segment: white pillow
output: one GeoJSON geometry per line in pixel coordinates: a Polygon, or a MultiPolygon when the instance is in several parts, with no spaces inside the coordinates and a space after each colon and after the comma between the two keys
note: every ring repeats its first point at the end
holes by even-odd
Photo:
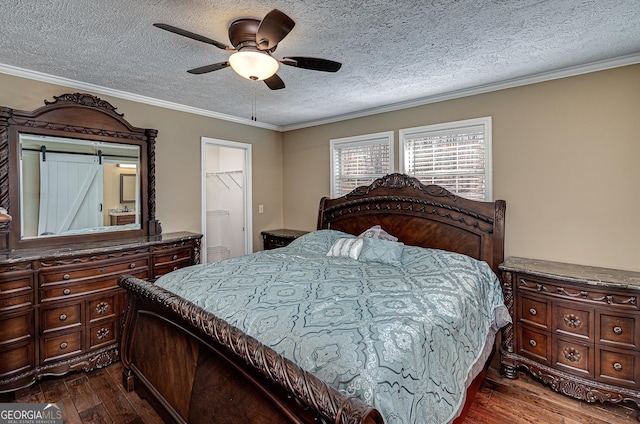
{"type": "Polygon", "coordinates": [[[357,260],[361,252],[363,245],[363,239],[359,238],[339,238],[332,246],[326,256],[343,257],[349,257],[355,260],[357,260]]]}
{"type": "Polygon", "coordinates": [[[371,238],[391,241],[395,242],[399,239],[396,237],[391,235],[382,229],[380,225],[375,225],[365,231],[358,236],[360,238],[371,238]]]}

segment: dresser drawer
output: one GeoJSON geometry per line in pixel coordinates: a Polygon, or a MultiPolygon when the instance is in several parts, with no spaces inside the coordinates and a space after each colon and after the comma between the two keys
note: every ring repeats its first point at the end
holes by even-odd
{"type": "Polygon", "coordinates": [[[519,353],[533,359],[547,363],[550,363],[551,359],[551,342],[549,333],[536,331],[523,326],[519,327],[518,340],[519,353]]]}
{"type": "Polygon", "coordinates": [[[640,352],[629,351],[612,348],[604,348],[600,347],[598,350],[596,375],[599,380],[609,384],[621,385],[638,389],[640,382],[640,352]]]}
{"type": "Polygon", "coordinates": [[[597,339],[599,343],[637,350],[639,349],[640,333],[640,315],[636,314],[619,315],[606,312],[601,312],[597,314],[597,339]]]}
{"type": "Polygon", "coordinates": [[[139,273],[148,269],[148,257],[130,257],[125,259],[120,259],[116,262],[113,260],[106,260],[98,261],[81,266],[75,265],[67,265],[55,266],[40,272],[40,284],[43,286],[49,284],[64,284],[84,281],[95,278],[106,276],[114,275],[118,276],[126,273],[139,273]]]}
{"type": "Polygon", "coordinates": [[[56,330],[77,326],[81,326],[83,313],[83,302],[77,302],[62,306],[51,308],[41,309],[41,315],[42,319],[41,324],[41,333],[47,333],[56,330]]]}
{"type": "Polygon", "coordinates": [[[0,348],[9,344],[30,339],[34,336],[34,310],[30,308],[25,311],[9,314],[0,319],[0,348]]]}
{"type": "Polygon", "coordinates": [[[548,301],[531,296],[521,296],[518,303],[517,320],[525,324],[528,324],[547,331],[549,327],[549,313],[550,309],[548,301]]]}
{"type": "Polygon", "coordinates": [[[50,336],[41,337],[41,352],[40,350],[41,363],[43,364],[62,357],[69,356],[81,353],[82,349],[82,329],[62,335],[50,336]]]}
{"type": "Polygon", "coordinates": [[[163,275],[175,270],[186,267],[191,265],[191,261],[190,259],[187,261],[178,261],[167,263],[157,265],[154,269],[154,278],[158,278],[163,275]]]}
{"type": "Polygon", "coordinates": [[[34,344],[32,340],[17,344],[8,349],[4,349],[0,350],[0,379],[8,375],[14,374],[31,369],[35,364],[34,344]]]}
{"type": "MultiPolygon", "coordinates": [[[[121,274],[117,274],[99,279],[96,278],[87,280],[82,283],[75,283],[53,284],[43,285],[40,289],[40,301],[44,303],[48,301],[70,298],[77,296],[81,296],[96,292],[112,289],[118,287],[118,279],[121,274]]],[[[138,271],[127,273],[141,279],[147,278],[148,274],[148,269],[138,269],[138,271]]]]}
{"type": "Polygon", "coordinates": [[[593,344],[585,343],[569,338],[555,337],[553,338],[555,346],[553,362],[557,368],[561,369],[568,372],[586,377],[594,377],[594,360],[595,354],[593,344]]]}
{"type": "Polygon", "coordinates": [[[568,335],[579,338],[583,340],[593,342],[594,338],[594,309],[576,302],[571,303],[565,302],[558,302],[554,304],[553,313],[553,328],[556,333],[564,335],[568,335]]]}
{"type": "Polygon", "coordinates": [[[88,318],[90,323],[98,320],[110,318],[114,318],[118,312],[117,301],[120,292],[119,290],[107,295],[88,301],[88,318]]]}
{"type": "Polygon", "coordinates": [[[183,247],[175,249],[160,251],[154,253],[153,258],[154,266],[162,265],[168,263],[174,262],[178,262],[191,261],[191,253],[190,249],[183,247]]]}
{"type": "Polygon", "coordinates": [[[89,349],[94,349],[102,347],[115,341],[117,337],[117,327],[115,319],[110,321],[105,321],[98,324],[92,326],[88,329],[89,335],[89,349]]]}
{"type": "Polygon", "coordinates": [[[34,273],[20,271],[18,272],[9,272],[1,276],[0,281],[0,311],[5,311],[34,303],[34,273]]]}

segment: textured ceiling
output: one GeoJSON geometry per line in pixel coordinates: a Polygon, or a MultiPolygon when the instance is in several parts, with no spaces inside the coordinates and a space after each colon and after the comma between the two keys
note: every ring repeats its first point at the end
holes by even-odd
{"type": "Polygon", "coordinates": [[[640,55],[640,0],[432,0],[428,1],[384,0],[275,0],[271,2],[232,0],[4,0],[0,14],[0,63],[8,69],[26,70],[243,119],[250,119],[255,94],[257,121],[287,129],[336,117],[439,96],[623,57],[638,63],[640,55]],[[229,44],[227,30],[229,22],[239,17],[262,17],[274,7],[283,11],[297,23],[294,29],[278,46],[275,56],[314,56],[342,62],[342,69],[334,74],[281,66],[278,74],[287,85],[283,90],[271,91],[262,83],[242,79],[229,68],[202,75],[190,75],[185,70],[227,60],[229,53],[207,44],[179,36],[151,26],[154,22],[166,23],[229,44]]]}

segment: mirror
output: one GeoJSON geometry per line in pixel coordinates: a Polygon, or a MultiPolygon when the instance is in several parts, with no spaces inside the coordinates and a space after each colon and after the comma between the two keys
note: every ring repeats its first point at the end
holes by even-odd
{"type": "Polygon", "coordinates": [[[113,240],[159,235],[162,231],[160,223],[155,217],[155,129],[137,128],[128,123],[113,105],[93,95],[82,93],[71,93],[58,96],[33,111],[23,111],[0,106],[0,208],[5,208],[10,216],[8,227],[0,236],[0,249],[43,248],[89,242],[109,243],[113,240]]]}
{"type": "Polygon", "coordinates": [[[120,144],[27,134],[20,134],[19,140],[20,152],[21,208],[22,238],[61,236],[104,231],[120,231],[124,229],[140,229],[138,193],[140,192],[137,171],[140,167],[140,146],[120,144]],[[126,216],[127,225],[123,224],[126,216]]]}
{"type": "Polygon", "coordinates": [[[137,184],[136,185],[137,178],[137,174],[120,174],[120,203],[131,203],[136,202],[137,184]]]}

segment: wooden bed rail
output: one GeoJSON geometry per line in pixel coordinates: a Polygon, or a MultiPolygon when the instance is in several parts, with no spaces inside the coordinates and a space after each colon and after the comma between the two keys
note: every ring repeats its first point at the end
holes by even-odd
{"type": "Polygon", "coordinates": [[[127,390],[135,389],[154,406],[167,422],[212,423],[244,422],[259,423],[285,422],[292,423],[381,424],[383,420],[379,412],[357,398],[346,396],[268,347],[212,314],[174,294],[149,282],[125,275],[119,281],[120,286],[128,291],[128,299],[123,324],[121,344],[121,356],[123,364],[123,382],[127,390]],[[238,394],[238,385],[244,389],[238,394]]]}

